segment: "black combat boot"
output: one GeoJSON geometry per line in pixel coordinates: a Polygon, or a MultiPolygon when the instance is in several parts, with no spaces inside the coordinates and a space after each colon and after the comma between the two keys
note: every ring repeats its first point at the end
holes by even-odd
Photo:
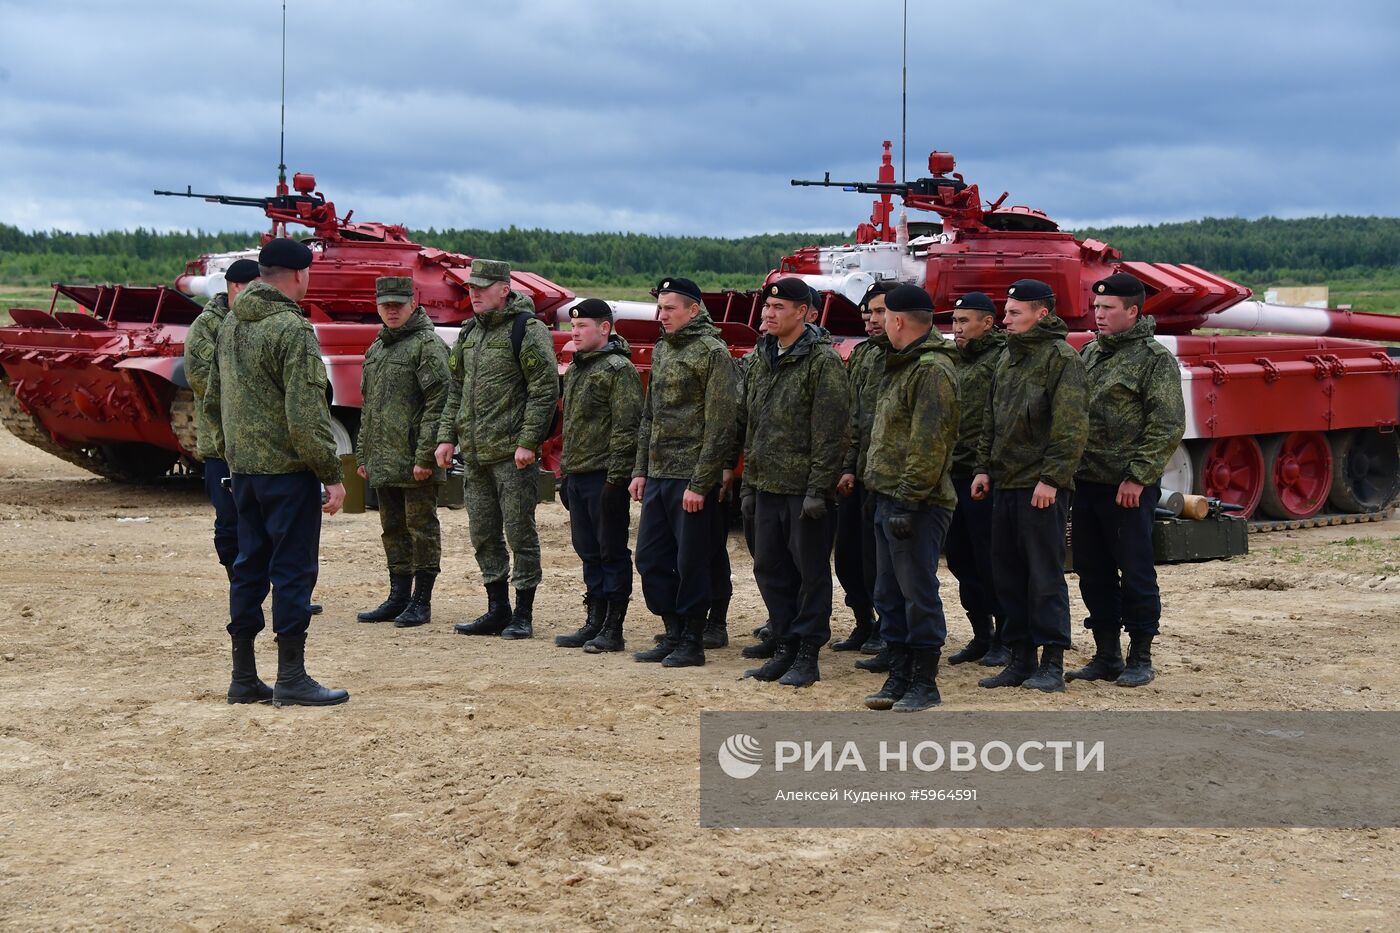
{"type": "Polygon", "coordinates": [[[706,623],[705,616],[685,617],[679,640],[673,651],[662,660],[662,666],[667,668],[696,666],[703,666],[705,662],[703,639],[706,623]]]}
{"type": "Polygon", "coordinates": [[[776,681],[788,672],[795,660],[797,652],[797,641],[793,639],[775,640],[774,646],[775,650],[773,655],[765,664],[758,668],[746,670],[743,677],[766,682],[776,681]]]}
{"type": "Polygon", "coordinates": [[[499,635],[506,626],[510,624],[512,611],[509,599],[509,587],[506,580],[487,584],[488,607],[486,612],[471,623],[459,623],[454,626],[454,630],[457,634],[492,636],[499,635]]]}
{"type": "Polygon", "coordinates": [[[348,701],[348,691],[323,687],[306,672],[304,664],[306,632],[295,635],[277,635],[279,663],[278,675],[274,687],[272,700],[273,706],[325,706],[341,704],[348,701]]]}
{"type": "Polygon", "coordinates": [[[994,688],[1019,686],[1035,672],[1035,655],[1034,646],[1028,641],[1015,643],[1009,646],[1010,658],[1005,668],[997,674],[978,680],[978,686],[985,688],[994,688]]]}
{"type": "Polygon", "coordinates": [[[890,710],[909,688],[913,656],[908,646],[900,643],[888,643],[890,665],[887,679],[878,692],[865,697],[864,704],[867,708],[874,710],[890,710]]]}
{"type": "Polygon", "coordinates": [[[984,657],[992,645],[992,619],[984,617],[970,620],[974,637],[960,650],[949,657],[949,663],[953,665],[970,662],[977,661],[984,657]]]}
{"type": "Polygon", "coordinates": [[[982,666],[995,667],[1003,667],[1010,663],[1011,657],[1010,649],[1004,638],[1004,629],[1005,623],[1003,618],[996,618],[988,651],[977,663],[982,666]]]}
{"type": "Polygon", "coordinates": [[[615,599],[607,602],[604,620],[599,633],[583,645],[583,650],[588,653],[621,652],[625,647],[623,628],[628,605],[628,599],[615,599]]]}
{"type": "Polygon", "coordinates": [[[909,686],[905,693],[893,706],[895,712],[913,712],[925,710],[940,704],[941,698],[936,682],[937,672],[941,653],[939,648],[925,647],[914,647],[910,649],[912,657],[911,672],[909,686]]]}
{"type": "Polygon", "coordinates": [[[741,657],[749,659],[768,659],[773,657],[777,647],[777,640],[764,634],[757,643],[746,646],[740,651],[741,657]]]}
{"type": "Polygon", "coordinates": [[[256,669],[254,639],[250,637],[244,638],[234,636],[232,640],[232,676],[227,696],[228,704],[265,703],[273,699],[273,690],[260,679],[256,669]]]}
{"type": "Polygon", "coordinates": [[[852,610],[855,618],[855,625],[850,635],[845,640],[831,643],[831,650],[840,652],[860,650],[873,632],[873,610],[868,607],[857,607],[852,610]]]}
{"type": "Polygon", "coordinates": [[[579,648],[596,636],[601,630],[606,610],[606,601],[591,594],[585,594],[583,601],[586,609],[586,616],[583,625],[573,633],[555,636],[554,643],[558,647],[579,648]]]}
{"type": "Polygon", "coordinates": [[[437,574],[431,571],[418,571],[415,575],[414,591],[407,607],[394,621],[395,626],[400,628],[415,627],[427,624],[431,621],[431,605],[432,593],[437,574]]]}
{"type": "Polygon", "coordinates": [[[800,688],[810,686],[820,680],[819,662],[818,660],[820,644],[802,641],[798,644],[793,662],[777,681],[782,685],[800,688]]]}
{"type": "Polygon", "coordinates": [[[510,622],[500,633],[501,638],[509,640],[527,639],[533,637],[533,603],[536,590],[532,588],[527,590],[519,589],[515,590],[516,604],[510,622]]]}
{"type": "Polygon", "coordinates": [[[391,573],[389,594],[385,601],[376,608],[357,613],[357,622],[372,623],[393,620],[408,607],[411,596],[413,579],[411,574],[391,573]]]}
{"type": "Polygon", "coordinates": [[[1145,685],[1155,679],[1155,671],[1152,665],[1151,654],[1152,635],[1130,635],[1130,643],[1126,666],[1116,681],[1117,686],[1136,687],[1145,685]]]}
{"type": "Polygon", "coordinates": [[[856,661],[854,667],[861,670],[876,673],[887,673],[890,669],[890,652],[888,643],[881,640],[881,650],[873,656],[856,661]]]}
{"type": "Polygon", "coordinates": [[[1084,667],[1064,673],[1066,681],[1085,680],[1085,681],[1114,680],[1124,671],[1124,663],[1121,651],[1119,632],[1116,627],[1098,626],[1091,629],[1096,647],[1095,655],[1084,667]]]}
{"type": "Polygon", "coordinates": [[[678,645],[684,629],[683,621],[680,616],[668,615],[663,617],[664,631],[659,642],[651,649],[634,653],[633,657],[637,662],[656,663],[663,661],[678,645]]]}
{"type": "Polygon", "coordinates": [[[877,655],[884,651],[886,647],[886,640],[878,633],[878,625],[875,624],[870,635],[860,649],[860,653],[866,655],[877,655]]]}
{"type": "Polygon", "coordinates": [[[1041,661],[1035,673],[1022,682],[1021,687],[1036,689],[1045,692],[1062,692],[1066,690],[1063,666],[1063,647],[1044,646],[1041,651],[1041,661]]]}
{"type": "Polygon", "coordinates": [[[721,600],[716,600],[711,603],[703,634],[703,648],[708,649],[715,649],[728,646],[729,640],[727,625],[727,612],[729,604],[729,598],[721,600]]]}

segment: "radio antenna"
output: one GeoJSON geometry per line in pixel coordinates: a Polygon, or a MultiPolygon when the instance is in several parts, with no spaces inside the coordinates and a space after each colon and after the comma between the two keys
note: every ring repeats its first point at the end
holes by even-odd
{"type": "Polygon", "coordinates": [[[285,80],[286,72],[286,0],[282,1],[282,48],[281,71],[281,106],[279,140],[279,158],[278,195],[284,195],[288,193],[286,182],[285,147],[285,100],[286,84],[285,80]]]}
{"type": "Polygon", "coordinates": [[[901,182],[907,182],[907,64],[908,34],[908,0],[903,0],[903,51],[902,74],[902,98],[901,102],[902,110],[901,141],[901,182]]]}

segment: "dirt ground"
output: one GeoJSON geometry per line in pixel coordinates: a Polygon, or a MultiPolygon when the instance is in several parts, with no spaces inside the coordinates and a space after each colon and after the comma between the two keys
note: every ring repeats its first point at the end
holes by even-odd
{"type": "MultiPolygon", "coordinates": [[[[455,637],[450,624],[479,613],[483,602],[461,512],[443,512],[448,545],[433,625],[416,631],[355,624],[353,613],[381,598],[382,560],[373,513],[328,519],[308,667],[322,682],[352,691],[348,705],[320,710],[227,705],[226,582],[211,550],[210,515],[198,489],[132,489],[92,478],[0,434],[0,519],[7,554],[0,572],[0,920],[5,928],[314,929],[920,929],[1139,928],[1196,930],[1393,929],[1400,925],[1400,831],[932,831],[717,831],[698,828],[698,715],[702,709],[852,709],[880,680],[825,652],[822,683],[805,692],[741,681],[740,639],[701,668],[669,673],[623,656],[590,656],[553,647],[552,636],[578,624],[580,583],[558,504],[540,510],[546,569],[533,642],[455,637]]],[[[1074,684],[1064,696],[976,689],[981,667],[944,668],[944,709],[1397,709],[1400,667],[1400,520],[1253,538],[1248,559],[1163,569],[1166,629],[1157,649],[1159,680],[1144,690],[1074,684]]],[[[746,631],[764,620],[747,556],[736,538],[733,630],[746,631]]],[[[648,642],[656,623],[634,612],[631,645],[648,642]]],[[[271,639],[259,639],[263,675],[276,671],[271,639]]],[[[961,618],[952,623],[954,645],[968,635],[961,618]]]]}

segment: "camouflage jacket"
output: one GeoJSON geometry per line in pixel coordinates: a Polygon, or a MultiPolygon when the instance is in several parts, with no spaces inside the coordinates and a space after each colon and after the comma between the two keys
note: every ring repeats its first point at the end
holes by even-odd
{"type": "Polygon", "coordinates": [[[1006,340],[1005,332],[994,329],[959,349],[957,370],[961,410],[958,442],[953,453],[952,473],[955,478],[968,479],[974,475],[977,457],[977,446],[986,424],[986,405],[991,389],[993,374],[1006,340]]]}
{"type": "Polygon", "coordinates": [[[1030,488],[1042,481],[1058,489],[1073,489],[1073,480],[1087,437],[1086,391],[1083,362],[1066,341],[1067,327],[1057,315],[1049,314],[1025,334],[1007,334],[1006,350],[998,359],[984,412],[984,429],[978,443],[975,473],[989,473],[995,488],[1014,489],[1030,488]]]}
{"type": "Polygon", "coordinates": [[[863,481],[868,489],[891,497],[908,508],[938,507],[953,510],[957,501],[951,478],[952,453],[958,436],[959,410],[955,345],[936,330],[899,352],[891,348],[883,356],[883,375],[874,413],[868,459],[863,481]]]}
{"type": "Polygon", "coordinates": [[[1077,475],[1080,480],[1116,485],[1126,478],[1142,485],[1158,483],[1168,460],[1184,435],[1185,416],[1179,366],[1173,354],[1154,338],[1155,319],[1141,316],[1132,328],[1120,334],[1101,334],[1082,350],[1088,388],[1088,440],[1077,475]]]}
{"type": "Polygon", "coordinates": [[[596,351],[576,353],[564,377],[561,469],[566,474],[579,474],[605,469],[608,482],[625,486],[630,477],[637,449],[637,432],[641,414],[643,393],[639,374],[630,360],[630,347],[624,338],[613,334],[602,348],[596,351]]]}
{"type": "Polygon", "coordinates": [[[228,313],[227,293],[221,292],[209,301],[190,327],[185,338],[184,353],[184,371],[194,397],[197,440],[196,456],[201,460],[217,457],[223,443],[218,423],[210,423],[205,415],[203,402],[215,357],[219,330],[228,313]]]}
{"type": "Polygon", "coordinates": [[[342,470],[332,433],[328,403],[328,377],[314,330],[295,301],[271,285],[254,281],[241,292],[219,332],[216,357],[205,396],[205,417],[222,427],[223,457],[234,474],[284,474],[310,470],[326,485],[343,482],[342,470]]]}
{"type": "Polygon", "coordinates": [[[849,473],[862,480],[866,468],[876,401],[883,372],[884,358],[889,348],[888,339],[882,335],[862,342],[854,348],[847,362],[847,371],[849,387],[848,420],[849,443],[843,460],[842,473],[849,473]]]}
{"type": "Polygon", "coordinates": [[[734,436],[738,389],[735,363],[707,312],[702,310],[693,320],[672,333],[664,334],[654,348],[646,396],[643,401],[633,476],[688,480],[689,490],[704,496],[719,485],[734,436]]]}
{"type": "Polygon", "coordinates": [[[534,313],[533,300],[512,290],[505,308],[476,315],[476,325],[463,328],[449,355],[450,384],[438,432],[438,442],[457,444],[467,459],[484,465],[512,458],[518,447],[538,451],[553,417],[559,394],[558,369],[550,329],[532,317],[526,326],[518,361],[511,340],[511,327],[517,312],[534,313]]]}
{"type": "Polygon", "coordinates": [[[749,364],[739,399],[738,420],[744,432],[744,484],[757,490],[777,494],[833,497],[847,445],[847,410],[849,389],[844,367],[831,339],[809,323],[786,352],[780,354],[778,340],[770,335],[760,338],[754,360],[749,364]]]}
{"type": "Polygon", "coordinates": [[[398,330],[383,327],[365,354],[361,383],[363,405],[355,455],[359,465],[365,467],[371,487],[420,485],[412,476],[414,466],[433,469],[432,478],[420,482],[443,482],[444,476],[434,459],[438,427],[448,388],[447,349],[423,308],[419,307],[398,330]]]}

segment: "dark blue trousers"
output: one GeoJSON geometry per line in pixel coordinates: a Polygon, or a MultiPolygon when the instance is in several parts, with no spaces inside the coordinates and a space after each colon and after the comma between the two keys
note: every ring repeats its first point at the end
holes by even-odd
{"type": "Polygon", "coordinates": [[[714,532],[718,487],[707,492],[703,510],[692,513],[685,512],[682,503],[688,480],[649,478],[646,483],[637,537],[635,560],[647,609],[656,616],[706,617],[710,604],[711,562],[714,556],[714,532]]]}
{"type": "Polygon", "coordinates": [[[569,516],[572,544],[582,563],[586,590],[591,598],[610,601],[628,600],[632,592],[632,559],[628,543],[630,527],[629,497],[624,486],[611,491],[606,488],[606,470],[566,476],[569,505],[569,516]]]}
{"type": "Polygon", "coordinates": [[[873,592],[876,570],[873,522],[866,520],[865,498],[874,494],[866,490],[862,482],[857,482],[851,496],[837,496],[836,505],[835,572],[845,594],[845,604],[857,613],[873,608],[873,592]]]}
{"type": "Polygon", "coordinates": [[[1066,528],[1073,492],[1059,489],[1055,503],[1044,510],[1031,505],[1032,488],[993,491],[993,555],[999,599],[1006,616],[1004,639],[1008,644],[1028,642],[1037,647],[1047,646],[1065,648],[1072,646],[1067,585],[1065,580],[1066,528]]]}
{"type": "Polygon", "coordinates": [[[214,528],[214,545],[219,562],[226,567],[233,565],[238,553],[238,518],[232,492],[223,488],[222,480],[230,475],[227,462],[221,459],[209,458],[204,461],[204,479],[206,492],[215,511],[214,528]]]}
{"type": "Polygon", "coordinates": [[[1002,616],[993,580],[992,541],[992,497],[977,500],[970,497],[971,477],[963,478],[953,477],[958,503],[949,527],[945,544],[945,554],[949,570],[958,581],[960,601],[970,621],[986,620],[989,624],[1002,616]]]}
{"type": "Polygon", "coordinates": [[[307,631],[310,617],[309,605],[318,574],[318,557],[321,522],[321,486],[313,472],[273,475],[233,474],[232,485],[238,516],[239,555],[233,565],[233,578],[230,589],[230,622],[227,630],[235,637],[253,637],[265,627],[262,604],[271,588],[274,633],[298,635],[307,631]]]}
{"type": "Polygon", "coordinates": [[[1083,624],[1089,629],[1105,628],[1117,632],[1125,628],[1130,635],[1158,635],[1161,607],[1152,546],[1152,524],[1160,494],[1159,486],[1144,487],[1138,508],[1126,509],[1116,505],[1117,485],[1079,481],[1076,486],[1072,520],[1074,569],[1079,578],[1080,592],[1090,615],[1083,624]]]}
{"type": "Polygon", "coordinates": [[[892,498],[875,492],[874,532],[876,556],[875,608],[879,614],[881,634],[887,641],[917,647],[941,648],[946,639],[946,620],[939,592],[937,568],[952,514],[944,508],[931,507],[908,513],[912,519],[912,534],[906,539],[896,538],[889,529],[889,519],[895,511],[892,498]]]}
{"type": "Polygon", "coordinates": [[[827,515],[820,519],[804,518],[801,513],[804,496],[756,491],[755,496],[753,574],[768,613],[770,630],[775,639],[793,639],[820,647],[829,641],[833,595],[831,557],[835,528],[834,503],[828,503],[827,515]]]}

